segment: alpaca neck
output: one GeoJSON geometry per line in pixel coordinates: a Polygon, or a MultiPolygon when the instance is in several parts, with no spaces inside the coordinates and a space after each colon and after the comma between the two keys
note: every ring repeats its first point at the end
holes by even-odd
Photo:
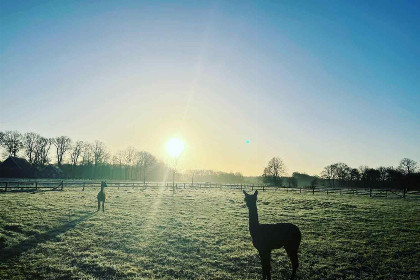
{"type": "Polygon", "coordinates": [[[249,227],[251,235],[253,234],[258,227],[259,225],[258,215],[257,208],[256,206],[252,206],[254,207],[249,207],[249,227]]]}

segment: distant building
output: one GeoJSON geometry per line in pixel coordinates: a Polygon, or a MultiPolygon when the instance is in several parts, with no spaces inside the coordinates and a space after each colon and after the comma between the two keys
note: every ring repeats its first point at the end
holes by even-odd
{"type": "Polygon", "coordinates": [[[37,171],[27,160],[23,158],[13,157],[8,157],[5,161],[0,164],[0,177],[7,178],[32,178],[36,176],[37,171]]]}

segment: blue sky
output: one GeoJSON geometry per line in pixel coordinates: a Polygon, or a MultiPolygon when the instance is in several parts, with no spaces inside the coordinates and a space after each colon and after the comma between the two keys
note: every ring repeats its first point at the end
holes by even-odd
{"type": "Polygon", "coordinates": [[[344,162],[354,167],[367,164],[373,167],[395,165],[405,156],[420,161],[420,132],[419,37],[419,2],[411,1],[231,1],[98,1],[86,3],[82,1],[1,1],[0,44],[0,130],[34,131],[49,137],[67,135],[76,140],[103,140],[112,153],[129,146],[150,151],[165,159],[164,142],[174,134],[183,137],[188,147],[180,164],[183,168],[204,168],[242,172],[247,175],[258,175],[271,157],[281,156],[289,170],[319,174],[324,166],[334,162],[344,162]]]}

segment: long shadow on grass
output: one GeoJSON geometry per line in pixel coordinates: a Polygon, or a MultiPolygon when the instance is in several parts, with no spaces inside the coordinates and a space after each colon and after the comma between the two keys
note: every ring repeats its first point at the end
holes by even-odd
{"type": "Polygon", "coordinates": [[[56,240],[57,236],[68,231],[68,230],[72,229],[78,224],[84,221],[93,216],[97,212],[93,212],[85,215],[74,220],[52,229],[44,233],[36,234],[28,239],[23,241],[16,245],[11,247],[0,250],[0,263],[6,262],[13,259],[19,257],[23,253],[32,249],[41,244],[46,242],[56,240]]]}

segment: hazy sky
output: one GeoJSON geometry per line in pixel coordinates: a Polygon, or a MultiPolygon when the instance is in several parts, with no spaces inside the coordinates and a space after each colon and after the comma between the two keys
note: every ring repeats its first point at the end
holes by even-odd
{"type": "Polygon", "coordinates": [[[74,140],[103,141],[112,153],[130,146],[151,152],[163,160],[167,159],[164,143],[175,134],[183,138],[187,147],[179,162],[180,169],[198,168],[241,172],[246,175],[260,175],[271,156],[281,156],[289,173],[295,171],[319,174],[324,166],[336,162],[344,162],[351,166],[369,165],[373,167],[395,165],[405,156],[420,162],[420,5],[418,1],[286,1],[89,1],[1,1],[0,44],[0,130],[34,131],[48,137],[67,135],[74,140]]]}

